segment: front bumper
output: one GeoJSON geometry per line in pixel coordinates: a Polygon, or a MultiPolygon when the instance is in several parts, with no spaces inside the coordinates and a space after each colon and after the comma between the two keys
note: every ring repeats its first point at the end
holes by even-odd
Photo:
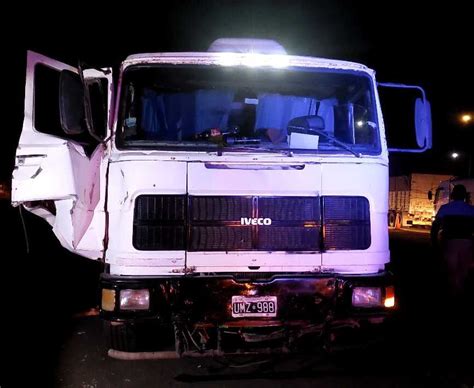
{"type": "MultiPolygon", "coordinates": [[[[364,276],[350,276],[314,274],[224,274],[217,276],[187,276],[179,278],[158,278],[116,277],[104,274],[101,279],[101,289],[113,289],[118,296],[121,289],[148,289],[150,293],[150,307],[146,310],[121,312],[117,296],[114,311],[101,310],[101,315],[109,326],[113,336],[133,335],[133,350],[162,350],[166,345],[163,337],[169,337],[169,344],[181,355],[190,355],[195,353],[214,355],[234,353],[253,353],[286,352],[313,350],[329,343],[337,343],[340,338],[348,338],[347,332],[360,334],[370,332],[370,327],[383,322],[395,310],[382,307],[370,308],[353,308],[352,303],[352,288],[360,286],[385,288],[392,285],[391,274],[385,272],[374,275],[364,276]],[[278,308],[276,317],[256,317],[233,318],[231,302],[233,296],[261,297],[270,296],[277,297],[278,308]]],[[[349,335],[351,341],[356,335],[349,335]]]]}

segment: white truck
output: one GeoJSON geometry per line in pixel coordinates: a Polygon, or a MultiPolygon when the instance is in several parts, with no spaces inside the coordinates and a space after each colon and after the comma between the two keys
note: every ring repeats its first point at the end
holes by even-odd
{"type": "Polygon", "coordinates": [[[396,306],[392,279],[386,267],[390,260],[387,223],[388,185],[388,152],[378,87],[410,89],[420,94],[414,107],[418,149],[393,151],[421,152],[431,147],[430,106],[421,87],[396,84],[377,84],[374,71],[360,64],[337,60],[288,55],[278,43],[264,40],[219,39],[205,52],[134,54],[122,62],[115,87],[110,69],[78,69],[33,52],[27,54],[24,123],[17,151],[12,183],[12,203],[45,218],[64,248],[90,259],[103,261],[105,269],[100,281],[101,309],[113,357],[153,350],[158,357],[193,356],[313,350],[325,343],[337,343],[339,333],[378,326],[396,306]]]}
{"type": "Polygon", "coordinates": [[[389,178],[389,226],[394,227],[431,226],[434,215],[433,204],[433,200],[427,196],[427,192],[436,188],[443,181],[453,177],[449,175],[413,173],[412,174],[400,176],[394,176],[389,178]]]}
{"type": "MultiPolygon", "coordinates": [[[[454,186],[458,184],[461,184],[465,186],[468,194],[468,202],[473,204],[474,198],[474,178],[470,178],[452,177],[452,178],[444,180],[436,187],[433,200],[434,206],[434,214],[436,214],[441,206],[450,202],[451,198],[451,193],[454,186]]],[[[433,193],[431,189],[428,193],[428,198],[433,198],[433,193]]]]}

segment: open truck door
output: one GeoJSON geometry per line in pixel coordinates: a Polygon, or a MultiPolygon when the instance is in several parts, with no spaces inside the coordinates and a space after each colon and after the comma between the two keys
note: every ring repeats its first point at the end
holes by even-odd
{"type": "Polygon", "coordinates": [[[23,206],[28,210],[44,219],[52,225],[53,231],[63,246],[73,252],[92,259],[97,259],[103,257],[105,230],[105,180],[107,167],[104,155],[106,149],[104,140],[110,136],[110,118],[112,95],[112,77],[110,69],[99,70],[91,69],[83,71],[33,52],[28,52],[25,95],[24,122],[16,154],[15,166],[12,179],[12,205],[23,206]]]}

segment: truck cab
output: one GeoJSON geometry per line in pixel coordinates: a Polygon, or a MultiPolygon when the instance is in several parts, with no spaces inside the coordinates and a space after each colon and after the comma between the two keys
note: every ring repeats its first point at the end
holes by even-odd
{"type": "Polygon", "coordinates": [[[205,52],[139,54],[127,57],[121,65],[115,87],[111,69],[78,69],[32,52],[28,53],[24,124],[17,151],[12,183],[12,203],[45,218],[64,248],[105,265],[100,283],[101,311],[113,356],[119,352],[162,351],[169,345],[176,356],[241,354],[274,351],[314,350],[346,329],[355,331],[382,323],[396,306],[394,286],[386,266],[390,260],[387,224],[388,202],[388,151],[378,88],[411,88],[421,92],[416,104],[417,141],[421,152],[431,147],[430,107],[421,87],[375,82],[375,72],[361,64],[337,60],[289,55],[279,43],[263,40],[219,39],[205,52]]]}
{"type": "MultiPolygon", "coordinates": [[[[434,207],[434,213],[436,214],[442,205],[449,203],[451,199],[451,193],[454,186],[458,184],[461,184],[465,186],[467,191],[468,197],[468,203],[473,204],[474,192],[474,178],[453,177],[453,178],[445,180],[439,183],[435,190],[434,195],[433,201],[434,207]]],[[[431,197],[433,194],[431,191],[431,197]]]]}

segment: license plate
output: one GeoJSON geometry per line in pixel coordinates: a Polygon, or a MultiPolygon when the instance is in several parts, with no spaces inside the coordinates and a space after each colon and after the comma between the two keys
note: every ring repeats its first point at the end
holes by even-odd
{"type": "Polygon", "coordinates": [[[248,297],[242,296],[232,296],[232,317],[276,317],[277,313],[277,296],[248,297]]]}

